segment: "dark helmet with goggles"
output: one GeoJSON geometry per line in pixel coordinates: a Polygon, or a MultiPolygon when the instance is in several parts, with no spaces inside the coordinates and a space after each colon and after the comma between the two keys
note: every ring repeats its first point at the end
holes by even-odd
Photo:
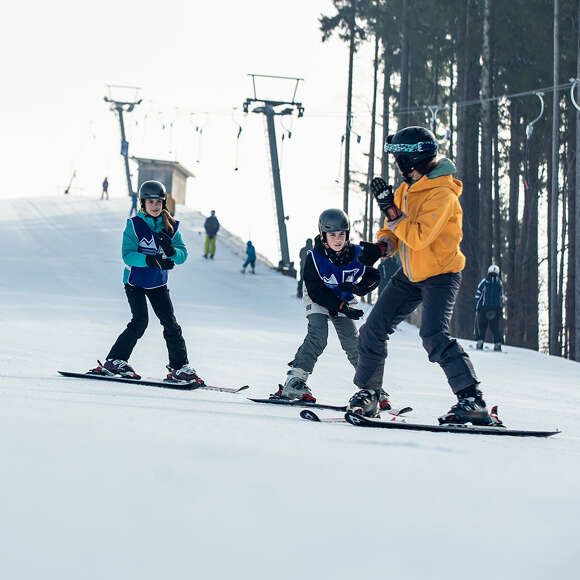
{"type": "Polygon", "coordinates": [[[423,127],[416,126],[412,126],[401,129],[393,135],[389,135],[384,146],[384,151],[394,155],[396,162],[404,177],[405,181],[410,181],[409,173],[420,165],[435,158],[437,154],[438,144],[435,135],[429,130],[423,127]]]}

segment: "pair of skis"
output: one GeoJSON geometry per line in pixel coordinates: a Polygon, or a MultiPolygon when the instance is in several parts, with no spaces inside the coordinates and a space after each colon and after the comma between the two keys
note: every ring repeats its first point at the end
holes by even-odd
{"type": "MultiPolygon", "coordinates": [[[[557,430],[525,430],[511,429],[501,426],[480,426],[468,424],[452,424],[436,425],[407,422],[403,416],[412,411],[412,407],[406,407],[399,409],[391,409],[385,412],[391,416],[384,419],[366,417],[348,410],[346,406],[329,405],[320,403],[312,403],[299,400],[288,400],[274,397],[267,399],[248,399],[255,402],[303,408],[299,416],[312,422],[327,423],[348,423],[355,426],[374,428],[407,430],[412,431],[424,431],[438,433],[466,433],[482,435],[514,436],[523,437],[549,437],[561,432],[557,430]],[[327,417],[321,417],[312,409],[323,410],[333,410],[343,412],[343,416],[327,417]]],[[[497,417],[497,406],[493,406],[491,415],[497,417]]]]}
{"type": "Polygon", "coordinates": [[[207,390],[221,392],[236,393],[248,389],[248,384],[241,387],[226,387],[201,384],[195,381],[191,382],[180,381],[173,379],[158,380],[152,379],[134,378],[115,375],[104,375],[90,372],[84,373],[80,373],[65,371],[58,371],[60,375],[67,377],[86,379],[102,380],[123,383],[135,384],[141,386],[148,386],[157,387],[180,390],[207,390]]]}
{"type": "MultiPolygon", "coordinates": [[[[409,423],[399,417],[413,409],[409,407],[390,413],[395,416],[389,419],[370,418],[348,410],[343,417],[333,417],[325,418],[318,416],[313,410],[305,409],[300,412],[300,416],[304,419],[315,422],[332,423],[347,423],[359,427],[421,431],[444,433],[450,433],[507,436],[530,437],[548,437],[560,433],[560,430],[547,431],[543,430],[526,430],[510,429],[500,426],[482,426],[467,424],[450,424],[436,425],[409,423]]],[[[493,407],[496,414],[497,408],[493,407]]]]}

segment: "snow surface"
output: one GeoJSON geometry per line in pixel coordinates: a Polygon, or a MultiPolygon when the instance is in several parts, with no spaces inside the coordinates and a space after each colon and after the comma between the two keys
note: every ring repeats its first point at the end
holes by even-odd
{"type": "MultiPolygon", "coordinates": [[[[310,424],[298,418],[298,410],[250,403],[244,393],[183,392],[129,385],[99,383],[59,377],[57,369],[86,371],[106,352],[129,318],[121,281],[120,241],[128,204],[77,198],[5,200],[0,217],[1,266],[0,435],[0,579],[182,579],[459,578],[559,579],[578,578],[580,502],[580,366],[576,363],[506,346],[506,355],[469,350],[489,403],[498,403],[505,422],[516,428],[561,428],[563,433],[547,440],[368,430],[341,424],[310,424]]],[[[294,297],[296,283],[258,264],[256,276],[239,274],[244,243],[223,231],[214,262],[201,259],[203,215],[184,209],[179,216],[190,259],[170,273],[170,289],[194,367],[210,383],[228,385],[252,384],[249,396],[265,396],[275,388],[303,337],[306,323],[301,304],[294,297]]],[[[454,401],[438,366],[428,363],[415,327],[403,324],[391,341],[386,386],[395,405],[413,405],[413,420],[430,423],[454,401]]],[[[344,403],[352,391],[352,372],[331,327],[328,347],[309,382],[319,400],[344,403]]],[[[167,352],[155,317],[130,360],[143,376],[162,377],[167,352]]]]}

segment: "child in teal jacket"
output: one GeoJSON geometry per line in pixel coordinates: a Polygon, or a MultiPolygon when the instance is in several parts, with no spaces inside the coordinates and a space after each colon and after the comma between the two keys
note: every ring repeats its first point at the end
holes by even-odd
{"type": "Polygon", "coordinates": [[[167,286],[168,272],[177,264],[183,264],[187,258],[187,251],[179,230],[179,222],[172,218],[166,208],[166,191],[162,183],[155,181],[146,181],[140,186],[139,194],[141,209],[136,216],[127,220],[122,243],[122,254],[125,265],[123,281],[132,315],[132,319],[113,345],[104,363],[92,371],[102,374],[126,376],[140,378],[127,362],[138,340],[143,336],[148,324],[147,299],[151,305],[162,326],[169,356],[169,380],[204,383],[188,363],[187,351],[181,328],[177,322],[167,286]]]}

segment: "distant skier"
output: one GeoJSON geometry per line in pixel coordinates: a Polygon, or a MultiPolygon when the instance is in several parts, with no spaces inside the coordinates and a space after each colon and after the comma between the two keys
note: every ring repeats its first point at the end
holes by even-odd
{"type": "Polygon", "coordinates": [[[392,153],[404,181],[395,192],[380,178],[374,178],[371,183],[372,192],[386,217],[376,244],[364,243],[364,250],[358,259],[363,263],[372,264],[382,256],[391,256],[398,250],[402,266],[393,276],[360,330],[359,358],[353,383],[360,389],[349,401],[348,408],[371,417],[379,413],[379,394],[382,386],[388,339],[398,325],[423,302],[422,322],[419,333],[430,360],[440,365],[458,401],[448,412],[439,418],[440,423],[471,423],[481,425],[492,423],[471,361],[458,342],[449,336],[449,325],[466,260],[459,247],[462,236],[462,209],[458,199],[462,192],[462,183],[452,177],[456,167],[447,158],[436,159],[438,145],[434,133],[422,127],[407,127],[388,137],[384,152],[392,153]]]}
{"type": "Polygon", "coordinates": [[[475,321],[475,338],[477,342],[476,348],[482,351],[488,326],[493,334],[494,348],[495,351],[501,351],[501,344],[503,343],[502,330],[503,292],[503,286],[499,275],[500,271],[498,265],[492,264],[488,269],[487,277],[479,283],[474,299],[475,321]]]}
{"type": "Polygon", "coordinates": [[[297,286],[297,298],[303,298],[303,275],[304,267],[309,250],[310,252],[313,248],[313,243],[312,239],[308,238],[305,243],[305,247],[301,248],[299,255],[300,261],[300,267],[299,278],[297,286]]]}
{"type": "Polygon", "coordinates": [[[251,268],[251,273],[255,275],[255,269],[256,255],[255,248],[250,240],[248,241],[246,247],[246,260],[242,266],[241,273],[246,274],[246,267],[249,265],[251,268]]]}
{"type": "Polygon", "coordinates": [[[206,236],[204,248],[204,252],[203,257],[207,259],[209,254],[209,258],[213,259],[215,254],[216,248],[216,237],[220,227],[219,221],[215,215],[215,210],[211,210],[211,215],[205,220],[204,227],[206,232],[206,236]]]}
{"type": "Polygon", "coordinates": [[[105,199],[109,200],[109,192],[108,194],[109,184],[108,179],[109,178],[105,177],[102,183],[102,189],[101,200],[105,199]]]}
{"type": "MultiPolygon", "coordinates": [[[[363,316],[363,311],[353,307],[356,303],[354,295],[364,296],[378,286],[379,276],[377,269],[362,265],[358,259],[362,249],[360,245],[352,245],[349,239],[350,223],[347,214],[339,209],[328,209],[321,214],[319,220],[319,235],[315,237],[314,248],[307,253],[303,273],[305,288],[303,299],[308,323],[307,335],[292,360],[284,385],[272,396],[288,399],[299,399],[312,402],[316,400],[306,382],[318,359],[327,345],[329,319],[334,325],[342,347],[352,365],[356,367],[358,356],[358,332],[355,322],[363,316]]],[[[383,398],[386,409],[389,401],[385,392],[383,398]]]]}
{"type": "Polygon", "coordinates": [[[138,212],[138,207],[137,203],[138,199],[138,194],[134,193],[131,196],[131,206],[129,214],[129,217],[133,217],[132,216],[137,214],[138,212]]]}
{"type": "Polygon", "coordinates": [[[110,375],[118,375],[139,378],[128,362],[137,341],[143,336],[148,324],[147,298],[163,328],[163,335],[168,349],[170,378],[190,382],[204,383],[189,365],[186,347],[181,328],[176,320],[167,285],[168,271],[178,264],[184,263],[187,258],[187,251],[178,228],[180,223],[173,219],[166,208],[167,193],[163,184],[157,181],[146,181],[141,186],[139,192],[141,208],[137,216],[129,219],[123,234],[122,255],[126,265],[123,279],[132,317],[126,328],[117,339],[106,358],[106,362],[92,371],[110,375]]]}

